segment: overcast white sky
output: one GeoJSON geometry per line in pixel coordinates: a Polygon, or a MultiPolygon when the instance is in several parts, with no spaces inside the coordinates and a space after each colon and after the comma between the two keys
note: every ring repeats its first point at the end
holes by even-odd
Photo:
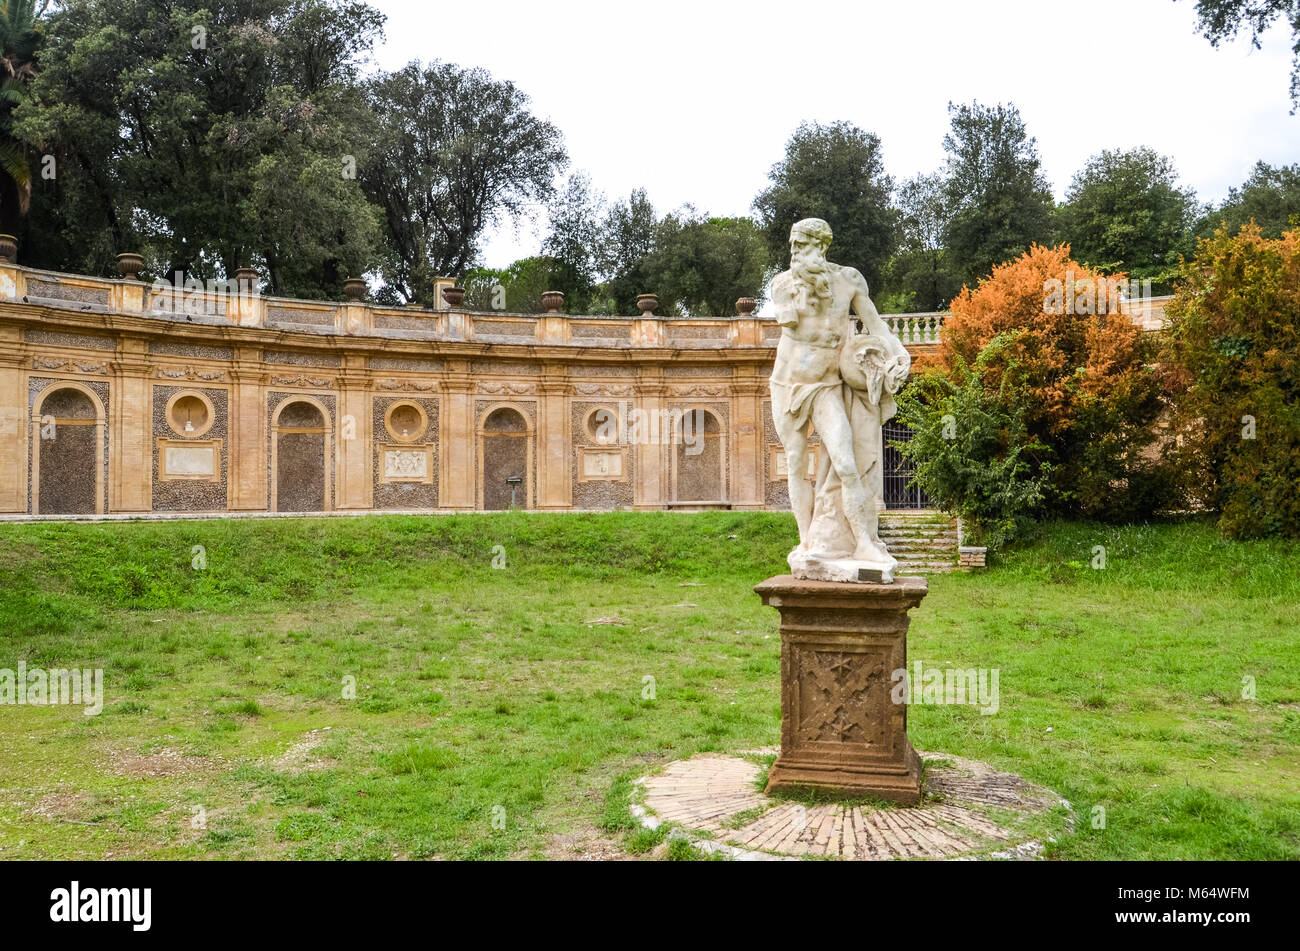
{"type": "MultiPolygon", "coordinates": [[[[1265,35],[1263,50],[1253,50],[1245,38],[1216,50],[1195,30],[1194,0],[1026,0],[826,3],[713,0],[603,0],[493,0],[448,4],[414,0],[369,0],[388,16],[386,44],[377,52],[378,66],[393,70],[416,58],[484,67],[530,94],[533,110],[562,129],[572,163],[612,200],[641,185],[661,212],[688,202],[715,215],[745,215],[799,122],[849,120],[881,137],[887,170],[899,179],[940,166],[949,101],[1015,102],[1037,140],[1046,175],[1059,199],[1085,160],[1100,149],[1148,145],[1170,156],[1202,201],[1220,201],[1259,158],[1274,164],[1300,162],[1300,117],[1289,116],[1290,35],[1283,23],[1265,35]]],[[[537,250],[541,222],[492,234],[484,263],[500,267],[537,250]]]]}

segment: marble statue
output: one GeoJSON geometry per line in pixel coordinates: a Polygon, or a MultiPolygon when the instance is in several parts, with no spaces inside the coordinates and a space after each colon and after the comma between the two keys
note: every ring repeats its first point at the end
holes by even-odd
{"type": "Polygon", "coordinates": [[[790,502],[798,524],[800,542],[787,558],[796,579],[892,583],[897,564],[878,535],[878,517],[883,505],[883,423],[896,413],[895,395],[908,377],[911,356],[875,310],[865,279],[856,269],[831,263],[825,257],[833,235],[828,223],[811,217],[793,224],[790,237],[791,267],[773,280],[772,293],[777,322],[783,326],[770,386],[773,419],[787,458],[790,502]],[[821,441],[814,482],[809,483],[809,423],[821,441]]]}

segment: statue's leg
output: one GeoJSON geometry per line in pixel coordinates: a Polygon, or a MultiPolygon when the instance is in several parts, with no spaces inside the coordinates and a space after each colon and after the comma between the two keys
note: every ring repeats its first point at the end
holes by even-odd
{"type": "Polygon", "coordinates": [[[806,478],[808,463],[806,430],[804,426],[796,426],[788,413],[774,413],[774,420],[786,457],[788,473],[787,480],[791,508],[796,518],[801,545],[807,538],[812,518],[814,499],[813,487],[806,478]]]}
{"type": "Polygon", "coordinates": [[[826,398],[818,398],[812,413],[814,424],[841,483],[841,496],[844,514],[854,536],[855,556],[866,560],[878,560],[881,554],[872,540],[872,521],[867,492],[860,473],[854,451],[853,433],[843,402],[838,393],[829,391],[826,398]]]}

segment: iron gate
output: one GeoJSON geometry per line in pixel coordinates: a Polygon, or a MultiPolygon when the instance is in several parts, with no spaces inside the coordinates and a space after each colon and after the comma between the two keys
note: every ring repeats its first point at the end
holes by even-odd
{"type": "Polygon", "coordinates": [[[883,424],[884,468],[883,477],[886,509],[927,509],[933,507],[927,494],[918,487],[908,487],[914,473],[914,464],[892,446],[890,442],[908,442],[914,433],[904,424],[895,421],[883,424]]]}

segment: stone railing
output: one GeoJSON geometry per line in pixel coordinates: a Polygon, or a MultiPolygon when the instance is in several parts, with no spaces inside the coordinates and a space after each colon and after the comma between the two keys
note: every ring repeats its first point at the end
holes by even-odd
{"type": "Polygon", "coordinates": [[[885,321],[905,345],[933,345],[939,342],[941,329],[948,315],[940,312],[926,312],[921,313],[881,315],[885,321]]]}
{"type": "MultiPolygon", "coordinates": [[[[381,306],[359,300],[319,301],[272,297],[255,292],[252,284],[231,282],[177,287],[166,284],[55,273],[0,262],[0,299],[83,312],[138,315],[187,324],[228,325],[315,334],[401,338],[505,344],[534,344],[605,348],[668,348],[676,350],[713,350],[721,348],[774,348],[781,331],[771,318],[755,315],[753,298],[737,301],[738,315],[722,318],[662,317],[646,309],[633,316],[597,316],[562,313],[562,295],[549,312],[532,314],[476,311],[445,304],[439,309],[381,306]]],[[[892,331],[910,348],[927,348],[937,344],[945,313],[882,315],[892,331]]]]}

